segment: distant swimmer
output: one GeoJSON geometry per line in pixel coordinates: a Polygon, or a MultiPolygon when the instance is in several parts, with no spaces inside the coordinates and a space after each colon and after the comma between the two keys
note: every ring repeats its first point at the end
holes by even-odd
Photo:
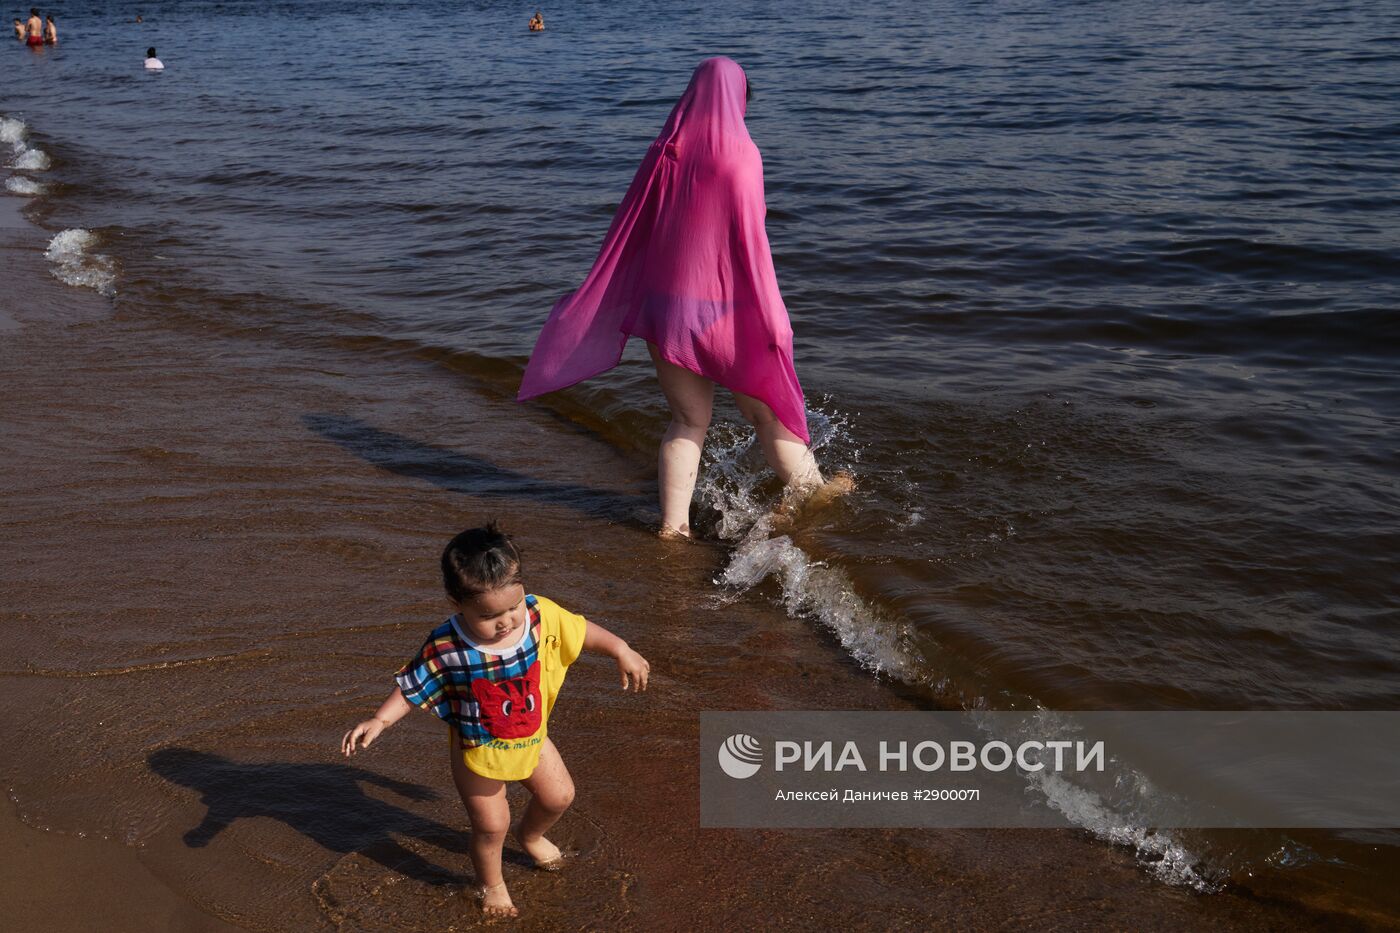
{"type": "Polygon", "coordinates": [[[25,40],[28,46],[33,47],[43,45],[43,22],[37,8],[31,8],[31,12],[25,28],[25,40]]]}
{"type": "Polygon", "coordinates": [[[545,28],[543,17],[541,11],[536,11],[529,21],[529,30],[534,32],[543,31],[545,28]]]}
{"type": "Polygon", "coordinates": [[[141,15],[138,14],[135,19],[135,23],[139,24],[143,23],[143,19],[141,15]]]}
{"type": "Polygon", "coordinates": [[[149,70],[164,70],[164,66],[161,60],[157,57],[155,48],[152,47],[147,50],[145,62],[145,68],[149,70]]]}
{"type": "Polygon", "coordinates": [[[58,41],[56,26],[52,14],[46,16],[46,22],[44,32],[44,38],[45,44],[56,45],[58,41]]]}

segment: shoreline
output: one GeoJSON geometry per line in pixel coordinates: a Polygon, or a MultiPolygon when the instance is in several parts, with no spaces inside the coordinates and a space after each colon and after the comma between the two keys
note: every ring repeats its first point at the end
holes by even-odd
{"type": "Polygon", "coordinates": [[[40,231],[24,232],[16,207],[1,225],[27,300],[4,344],[5,430],[16,442],[0,473],[15,499],[0,528],[29,557],[23,574],[8,578],[0,652],[6,721],[18,723],[3,768],[22,820],[130,840],[120,847],[49,833],[42,871],[25,889],[40,900],[71,897],[71,879],[97,863],[127,880],[103,918],[126,909],[225,919],[240,928],[469,928],[482,920],[461,890],[471,874],[461,844],[462,808],[452,795],[436,723],[415,715],[346,767],[334,751],[339,734],[382,695],[387,676],[441,614],[431,562],[444,537],[474,517],[501,514],[527,550],[527,588],[602,619],[652,660],[654,684],[644,697],[619,696],[609,667],[587,658],[571,674],[551,729],[580,791],[555,840],[581,854],[560,876],[529,872],[508,856],[506,870],[525,928],[581,927],[727,929],[783,906],[770,925],[787,929],[1040,925],[1149,929],[1362,929],[1363,922],[1232,891],[1204,896],[1155,881],[1129,853],[1075,831],[703,830],[698,829],[698,709],[914,709],[918,698],[861,670],[827,634],[767,603],[768,584],[719,608],[710,582],[721,561],[713,548],[659,544],[641,525],[610,521],[568,504],[581,493],[645,503],[650,469],[583,432],[567,436],[546,415],[472,396],[451,373],[420,360],[366,361],[192,330],[164,320],[160,309],[123,296],[114,304],[47,275],[40,231]],[[345,831],[330,813],[303,810],[296,799],[320,797],[394,821],[345,831]],[[623,555],[649,560],[643,601],[616,576],[623,555]],[[370,780],[384,779],[434,796],[418,800],[370,780]],[[321,664],[306,670],[306,648],[325,645],[321,664]],[[103,592],[96,615],[74,593],[103,592]],[[89,728],[113,717],[120,735],[89,728]],[[199,837],[214,811],[230,817],[199,837]]]}
{"type": "MultiPolygon", "coordinates": [[[[118,933],[155,931],[221,933],[238,929],[205,913],[149,870],[142,862],[140,850],[108,839],[79,838],[67,833],[46,831],[25,822],[16,808],[13,786],[6,782],[7,797],[0,819],[0,849],[6,853],[6,871],[0,874],[0,916],[14,929],[86,930],[100,916],[103,929],[118,933]]],[[[16,290],[27,295],[42,294],[41,309],[58,320],[76,323],[106,315],[106,302],[62,285],[47,272],[43,231],[23,216],[26,199],[0,194],[0,255],[13,276],[24,278],[31,288],[16,290]]],[[[22,329],[36,327],[34,308],[19,310],[13,298],[0,298],[0,339],[14,339],[22,329]]],[[[8,776],[22,769],[7,751],[0,753],[0,772],[8,776]]]]}
{"type": "Polygon", "coordinates": [[[102,929],[114,933],[150,933],[157,930],[172,933],[230,933],[238,929],[200,911],[193,903],[163,883],[141,863],[138,851],[106,840],[89,840],[43,832],[21,822],[12,803],[8,800],[0,819],[0,849],[6,853],[6,871],[0,875],[0,915],[10,929],[89,930],[95,917],[101,917],[102,929]]]}

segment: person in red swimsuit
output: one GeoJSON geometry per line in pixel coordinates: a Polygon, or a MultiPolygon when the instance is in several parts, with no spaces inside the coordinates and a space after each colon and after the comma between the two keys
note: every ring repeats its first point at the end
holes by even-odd
{"type": "Polygon", "coordinates": [[[26,44],[31,47],[44,45],[43,32],[43,22],[37,8],[31,8],[30,16],[26,24],[26,44]]]}

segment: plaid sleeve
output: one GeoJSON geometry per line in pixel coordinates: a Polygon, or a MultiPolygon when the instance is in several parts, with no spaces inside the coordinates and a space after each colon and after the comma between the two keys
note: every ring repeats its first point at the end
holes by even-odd
{"type": "Polygon", "coordinates": [[[406,700],[410,703],[433,713],[444,720],[449,719],[450,711],[446,688],[447,682],[440,656],[442,650],[441,639],[430,636],[416,656],[403,665],[395,675],[395,681],[406,700]]]}

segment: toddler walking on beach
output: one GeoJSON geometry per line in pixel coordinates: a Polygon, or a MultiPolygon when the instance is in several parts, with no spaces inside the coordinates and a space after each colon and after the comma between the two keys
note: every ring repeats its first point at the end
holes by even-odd
{"type": "Polygon", "coordinates": [[[348,756],[365,747],[417,705],[446,721],[454,734],[451,757],[452,777],[470,818],[472,833],[470,851],[486,915],[511,918],[518,915],[502,876],[502,849],[508,830],[539,869],[554,870],[561,866],[561,851],[544,836],[574,799],[573,781],[547,731],[547,722],[569,666],[586,648],[615,658],[623,689],[645,690],[650,664],[616,635],[540,596],[526,594],[522,581],[520,552],[495,522],[457,534],[442,554],[443,581],[455,614],[431,632],[418,653],[395,674],[397,686],[372,717],[358,724],[342,738],[342,752],[348,756]],[[505,786],[508,781],[520,781],[533,795],[519,822],[512,828],[505,786]]]}

